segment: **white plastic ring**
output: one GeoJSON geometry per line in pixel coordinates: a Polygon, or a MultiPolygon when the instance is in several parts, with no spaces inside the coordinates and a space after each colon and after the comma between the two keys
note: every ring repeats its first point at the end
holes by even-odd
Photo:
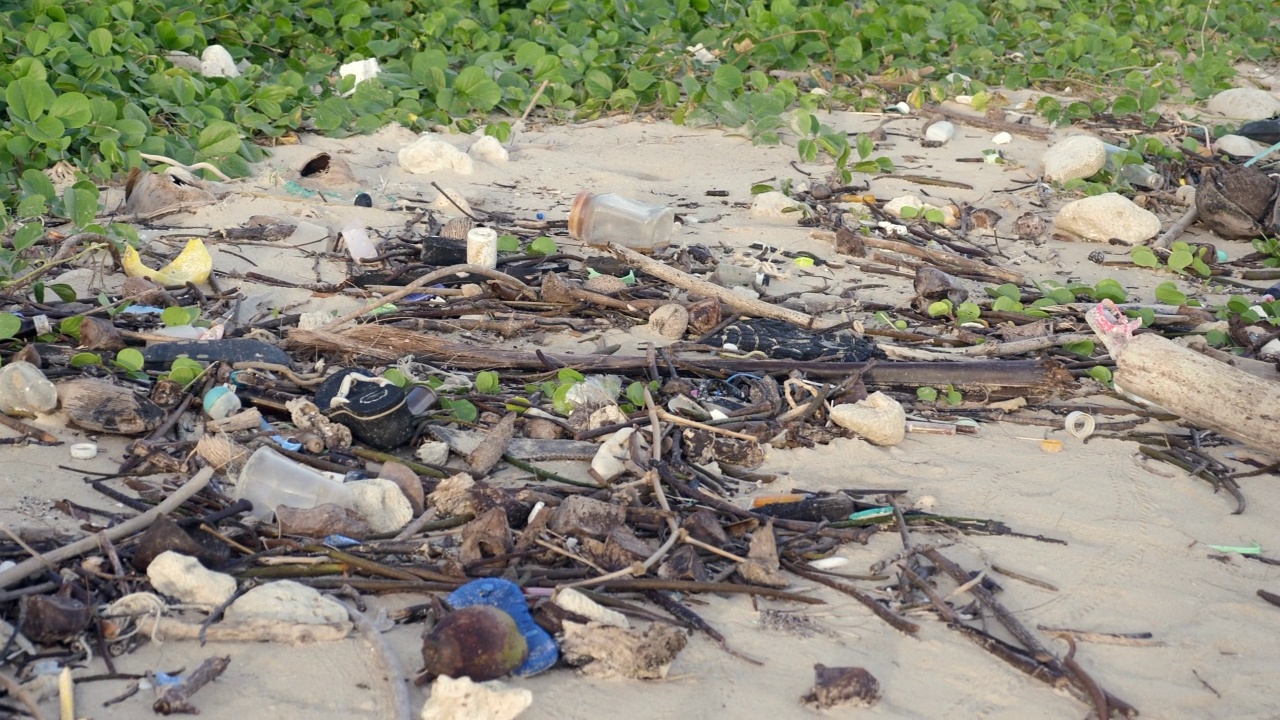
{"type": "Polygon", "coordinates": [[[1064,423],[1065,430],[1072,436],[1083,440],[1092,434],[1096,425],[1094,418],[1088,413],[1077,411],[1073,411],[1066,416],[1064,423]]]}
{"type": "Polygon", "coordinates": [[[98,446],[94,443],[78,443],[70,446],[69,451],[72,458],[79,460],[87,460],[95,458],[98,452],[98,446]]]}

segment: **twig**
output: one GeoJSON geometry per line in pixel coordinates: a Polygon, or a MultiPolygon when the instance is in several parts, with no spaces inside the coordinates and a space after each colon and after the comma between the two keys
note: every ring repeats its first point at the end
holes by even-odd
{"type": "Polygon", "coordinates": [[[461,273],[472,273],[485,276],[511,286],[521,291],[531,291],[529,287],[519,280],[502,272],[472,264],[460,264],[447,267],[419,277],[399,290],[376,300],[355,311],[351,312],[328,323],[320,329],[324,331],[331,331],[344,324],[388,303],[394,302],[433,282],[461,273]]]}
{"type": "Polygon", "coordinates": [[[1074,659],[1076,648],[1075,640],[1070,633],[1059,633],[1054,636],[1063,640],[1068,644],[1068,653],[1062,658],[1062,662],[1067,668],[1074,680],[1087,691],[1093,703],[1097,717],[1101,720],[1107,720],[1110,716],[1110,710],[1106,695],[1093,679],[1088,675],[1074,659]]]}
{"type": "Polygon", "coordinates": [[[175,713],[198,714],[199,710],[190,704],[190,697],[205,685],[219,677],[226,669],[230,662],[230,656],[219,658],[215,656],[204,661],[185,679],[178,684],[169,688],[153,705],[153,711],[166,715],[175,713]]]}
{"type": "Polygon", "coordinates": [[[920,626],[895,614],[877,602],[874,598],[855,587],[826,576],[803,569],[797,564],[783,560],[782,565],[790,572],[815,582],[822,584],[846,594],[863,604],[877,616],[901,632],[914,635],[919,632],[920,626]]]}
{"type": "Polygon", "coordinates": [[[519,122],[523,123],[529,115],[545,90],[549,86],[550,79],[548,78],[543,81],[530,100],[520,118],[519,122]]]}
{"type": "Polygon", "coordinates": [[[25,436],[44,444],[53,445],[62,444],[57,437],[43,430],[27,424],[15,418],[0,414],[0,424],[21,433],[25,436]]]}
{"type": "MultiPolygon", "coordinates": [[[[656,414],[657,418],[674,424],[703,430],[737,439],[749,441],[759,441],[756,436],[729,430],[687,419],[670,413],[661,409],[657,409],[656,414]]],[[[651,421],[651,425],[656,427],[656,423],[651,421]]]]}
{"type": "MultiPolygon", "coordinates": [[[[213,467],[205,467],[152,509],[105,531],[105,535],[112,541],[131,536],[146,529],[160,517],[176,509],[207,486],[214,473],[213,467]]],[[[98,548],[99,536],[95,535],[49,551],[38,558],[31,558],[0,572],[0,589],[6,588],[42,570],[49,564],[55,564],[98,548]]]]}
{"type": "Polygon", "coordinates": [[[464,215],[473,221],[480,222],[481,220],[464,208],[457,202],[443,189],[433,180],[430,185],[435,188],[451,204],[464,215]]]}
{"type": "Polygon", "coordinates": [[[1056,592],[1060,589],[1051,584],[1013,571],[993,564],[990,568],[995,572],[1010,578],[1015,579],[1051,592],[1056,592]]]}
{"type": "Polygon", "coordinates": [[[1153,246],[1159,248],[1169,248],[1175,240],[1193,224],[1198,218],[1198,209],[1193,205],[1166,231],[1162,234],[1154,241],[1153,246]]]}
{"type": "Polygon", "coordinates": [[[648,591],[645,596],[656,603],[676,618],[703,632],[716,641],[723,650],[733,656],[758,666],[764,666],[762,662],[730,648],[725,637],[699,615],[679,601],[660,591],[648,591]]]}

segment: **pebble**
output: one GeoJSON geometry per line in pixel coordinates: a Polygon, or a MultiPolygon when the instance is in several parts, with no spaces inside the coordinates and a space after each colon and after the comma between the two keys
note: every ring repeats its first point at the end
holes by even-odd
{"type": "Polygon", "coordinates": [[[215,607],[225,603],[236,591],[236,582],[233,577],[206,569],[195,558],[172,551],[165,551],[154,558],[147,568],[148,579],[157,592],[175,598],[183,603],[195,605],[215,607]]]}
{"type": "Polygon", "coordinates": [[[1264,120],[1280,114],[1280,98],[1264,90],[1256,88],[1232,88],[1221,92],[1208,101],[1208,110],[1212,113],[1228,118],[1242,120],[1264,120]]]}
{"type": "Polygon", "coordinates": [[[398,155],[398,162],[402,169],[415,174],[428,174],[443,171],[449,171],[468,176],[474,172],[474,164],[473,159],[433,133],[425,133],[415,141],[401,150],[398,155]]]}
{"type": "Polygon", "coordinates": [[[1074,179],[1082,179],[1092,176],[1105,166],[1107,156],[1105,144],[1099,139],[1084,135],[1075,135],[1067,138],[1047,149],[1042,157],[1044,180],[1051,182],[1064,182],[1074,179]]]}
{"type": "Polygon", "coordinates": [[[1264,151],[1267,146],[1249,138],[1238,135],[1228,134],[1218,139],[1214,144],[1213,149],[1218,152],[1224,152],[1243,157],[1252,157],[1264,151]]]}
{"type": "Polygon", "coordinates": [[[757,216],[782,218],[787,217],[794,218],[799,217],[795,213],[801,209],[801,204],[781,192],[775,191],[769,191],[755,196],[751,209],[751,213],[757,216]]]}
{"type": "Polygon", "coordinates": [[[1159,233],[1161,229],[1160,220],[1154,213],[1139,207],[1128,199],[1116,193],[1107,193],[1074,201],[1061,208],[1053,224],[1058,230],[1065,231],[1090,241],[1105,242],[1114,237],[1129,243],[1139,243],[1147,240],[1159,233]]]}
{"type": "Polygon", "coordinates": [[[468,154],[473,157],[492,164],[501,164],[509,162],[509,152],[496,137],[486,135],[478,139],[468,150],[468,154]]]}
{"type": "Polygon", "coordinates": [[[336,624],[348,621],[348,613],[345,607],[336,601],[323,596],[316,590],[291,580],[276,580],[251,589],[230,605],[224,615],[226,622],[239,622],[264,621],[295,624],[336,624]]]}
{"type": "Polygon", "coordinates": [[[1007,132],[1001,132],[992,137],[991,143],[998,145],[1002,145],[1011,143],[1013,138],[1011,134],[1007,132]]]}
{"type": "Polygon", "coordinates": [[[200,65],[200,73],[205,77],[211,78],[220,77],[237,77],[241,74],[233,59],[224,46],[214,44],[206,47],[201,56],[200,65]]]}

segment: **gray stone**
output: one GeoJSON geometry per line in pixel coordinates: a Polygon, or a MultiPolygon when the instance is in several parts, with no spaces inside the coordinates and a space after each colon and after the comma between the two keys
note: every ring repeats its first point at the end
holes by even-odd
{"type": "Polygon", "coordinates": [[[1107,159],[1105,144],[1099,139],[1084,135],[1076,135],[1067,138],[1049,148],[1042,157],[1044,180],[1060,183],[1075,179],[1082,179],[1092,176],[1104,167],[1107,159]]]}
{"type": "Polygon", "coordinates": [[[1209,100],[1207,108],[1210,112],[1227,118],[1250,121],[1268,119],[1280,113],[1280,98],[1264,90],[1255,88],[1232,88],[1219,93],[1209,100]]]}
{"type": "Polygon", "coordinates": [[[1267,146],[1245,137],[1237,135],[1225,135],[1214,142],[1213,149],[1218,152],[1224,152],[1243,157],[1252,157],[1265,150],[1267,146]]]}
{"type": "Polygon", "coordinates": [[[1102,242],[1115,238],[1131,243],[1139,243],[1149,239],[1161,231],[1161,223],[1156,215],[1138,206],[1128,199],[1116,193],[1107,193],[1098,196],[1088,197],[1069,203],[1060,210],[1054,222],[1056,229],[1073,234],[1086,240],[1102,242]]]}

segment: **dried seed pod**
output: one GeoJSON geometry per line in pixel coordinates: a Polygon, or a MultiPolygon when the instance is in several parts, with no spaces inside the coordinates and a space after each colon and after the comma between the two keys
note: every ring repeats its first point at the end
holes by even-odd
{"type": "Polygon", "coordinates": [[[514,619],[504,611],[492,606],[477,605],[463,608],[442,618],[424,638],[422,651],[424,666],[422,677],[440,675],[454,677],[467,676],[478,683],[499,678],[509,674],[524,662],[528,654],[528,645],[514,619]]]}

